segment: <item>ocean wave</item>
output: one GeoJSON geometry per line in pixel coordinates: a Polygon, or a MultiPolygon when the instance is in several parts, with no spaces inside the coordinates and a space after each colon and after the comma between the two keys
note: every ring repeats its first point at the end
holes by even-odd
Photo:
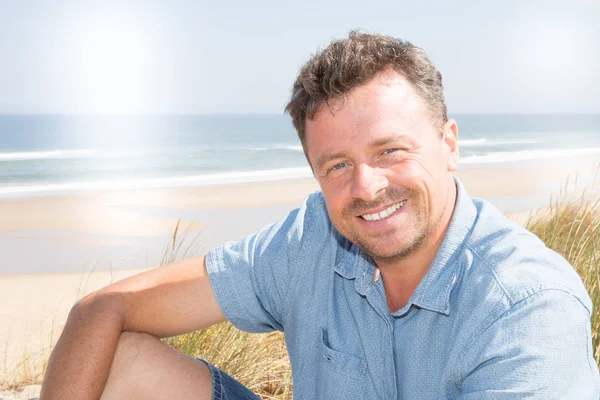
{"type": "Polygon", "coordinates": [[[276,145],[269,147],[238,147],[240,148],[222,146],[206,147],[176,148],[148,149],[126,150],[116,149],[112,150],[104,149],[61,149],[38,151],[6,152],[0,152],[0,162],[31,161],[61,160],[74,159],[98,159],[111,158],[134,157],[163,156],[172,156],[176,157],[182,155],[188,158],[193,158],[200,154],[219,152],[240,151],[254,151],[258,152],[269,151],[279,151],[284,150],[302,152],[302,146],[286,145],[276,145]]]}
{"type": "Polygon", "coordinates": [[[86,182],[51,183],[16,186],[0,186],[0,197],[13,197],[47,195],[118,190],[164,188],[194,186],[215,186],[225,184],[230,184],[260,182],[310,177],[312,173],[309,167],[301,167],[297,168],[286,168],[282,169],[206,174],[202,175],[120,180],[109,180],[86,182]]]}
{"type": "Polygon", "coordinates": [[[535,150],[525,151],[503,152],[498,152],[481,155],[474,155],[465,157],[460,159],[460,164],[496,163],[502,163],[529,160],[548,158],[570,157],[580,155],[600,154],[600,148],[575,148],[573,149],[557,149],[535,150]]]}
{"type": "Polygon", "coordinates": [[[285,149],[285,150],[298,151],[302,152],[303,150],[303,149],[302,145],[281,145],[283,146],[278,146],[278,148],[285,149]]]}
{"type": "Polygon", "coordinates": [[[124,151],[109,151],[94,149],[77,149],[67,150],[57,149],[55,150],[20,152],[6,152],[0,153],[0,161],[36,161],[47,160],[70,159],[95,158],[102,158],[115,157],[130,156],[140,154],[140,152],[124,151]]]}
{"type": "Polygon", "coordinates": [[[89,149],[63,150],[58,149],[56,150],[36,151],[24,152],[8,152],[0,153],[0,161],[20,161],[52,159],[82,158],[90,157],[97,153],[95,150],[89,149]]]}
{"type": "Polygon", "coordinates": [[[273,150],[273,148],[265,147],[252,147],[247,149],[247,150],[254,151],[266,151],[273,150]]]}
{"type": "Polygon", "coordinates": [[[459,139],[459,147],[476,147],[491,146],[506,145],[536,144],[541,142],[536,140],[526,139],[489,139],[481,138],[479,139],[467,139],[463,140],[459,139]]]}
{"type": "Polygon", "coordinates": [[[266,151],[281,150],[298,151],[302,152],[303,150],[302,146],[300,145],[285,145],[278,144],[268,147],[252,147],[247,149],[247,150],[256,151],[266,151]]]}
{"type": "Polygon", "coordinates": [[[488,140],[481,138],[483,139],[469,139],[465,140],[463,139],[459,139],[459,146],[469,147],[472,146],[481,146],[486,144],[488,140]]]}

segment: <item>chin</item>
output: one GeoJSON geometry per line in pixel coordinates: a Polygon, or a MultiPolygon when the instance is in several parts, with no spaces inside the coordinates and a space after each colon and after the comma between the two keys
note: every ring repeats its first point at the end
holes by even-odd
{"type": "Polygon", "coordinates": [[[369,255],[375,260],[379,260],[387,262],[392,262],[400,260],[412,253],[422,245],[427,236],[425,233],[409,241],[406,241],[406,237],[390,239],[395,241],[383,246],[380,239],[378,243],[366,243],[363,241],[353,241],[362,250],[369,255]]]}
{"type": "Polygon", "coordinates": [[[353,241],[361,250],[369,255],[374,259],[392,259],[400,258],[408,254],[413,250],[415,246],[409,245],[398,246],[398,243],[394,246],[383,246],[375,244],[366,244],[360,241],[353,241]]]}

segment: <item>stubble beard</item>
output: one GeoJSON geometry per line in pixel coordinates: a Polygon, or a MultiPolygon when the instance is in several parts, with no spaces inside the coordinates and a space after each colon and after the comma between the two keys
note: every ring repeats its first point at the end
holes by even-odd
{"type": "MultiPolygon", "coordinates": [[[[368,238],[364,238],[355,231],[351,235],[350,241],[354,243],[357,247],[372,258],[376,263],[391,264],[400,261],[416,251],[426,242],[432,230],[429,226],[415,233],[417,235],[406,243],[400,244],[396,249],[393,242],[391,245],[391,250],[378,249],[377,244],[373,242],[378,240],[378,237],[368,238]]],[[[397,232],[379,235],[383,240],[388,240],[387,235],[393,235],[397,232]]],[[[413,231],[418,228],[420,220],[410,229],[413,231]]]]}
{"type": "Polygon", "coordinates": [[[410,204],[411,201],[416,201],[418,198],[410,189],[388,188],[379,198],[374,201],[368,203],[358,199],[354,199],[344,211],[344,217],[351,220],[361,214],[370,209],[377,208],[386,204],[393,204],[405,200],[409,200],[409,207],[416,207],[414,216],[415,220],[413,226],[407,227],[405,237],[409,235],[416,235],[408,243],[400,244],[403,240],[399,240],[400,247],[396,249],[394,243],[391,244],[392,250],[385,251],[378,248],[376,241],[380,238],[387,240],[395,240],[395,238],[389,238],[389,235],[403,235],[402,231],[398,234],[398,230],[402,230],[402,227],[393,227],[391,232],[382,232],[378,235],[368,238],[360,234],[357,229],[351,229],[347,238],[376,262],[389,263],[393,263],[401,260],[415,251],[423,245],[433,229],[428,225],[424,226],[426,221],[418,209],[417,204],[410,204]]]}

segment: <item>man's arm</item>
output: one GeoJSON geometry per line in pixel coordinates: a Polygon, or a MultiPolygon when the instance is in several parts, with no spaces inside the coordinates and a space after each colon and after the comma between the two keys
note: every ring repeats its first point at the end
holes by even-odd
{"type": "Polygon", "coordinates": [[[62,334],[50,358],[41,395],[41,400],[58,399],[97,399],[101,396],[118,342],[122,331],[144,332],[160,338],[171,336],[207,327],[226,320],[217,302],[208,278],[204,257],[200,257],[154,269],[108,286],[84,298],[72,308],[62,334]]]}

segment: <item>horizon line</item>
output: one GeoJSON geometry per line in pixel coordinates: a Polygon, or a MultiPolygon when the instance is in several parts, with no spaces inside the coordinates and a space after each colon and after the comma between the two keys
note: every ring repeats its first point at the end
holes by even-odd
{"type": "MultiPolygon", "coordinates": [[[[287,116],[287,113],[263,112],[258,113],[250,112],[243,112],[231,113],[217,112],[209,113],[205,112],[189,113],[185,112],[179,113],[90,113],[74,113],[52,112],[4,112],[0,111],[0,117],[9,116],[50,116],[73,117],[175,117],[198,116],[287,116]]],[[[594,112],[495,112],[462,112],[448,113],[448,116],[461,115],[486,115],[490,116],[513,115],[537,115],[542,116],[546,115],[581,116],[600,116],[600,111],[594,112]]]]}

